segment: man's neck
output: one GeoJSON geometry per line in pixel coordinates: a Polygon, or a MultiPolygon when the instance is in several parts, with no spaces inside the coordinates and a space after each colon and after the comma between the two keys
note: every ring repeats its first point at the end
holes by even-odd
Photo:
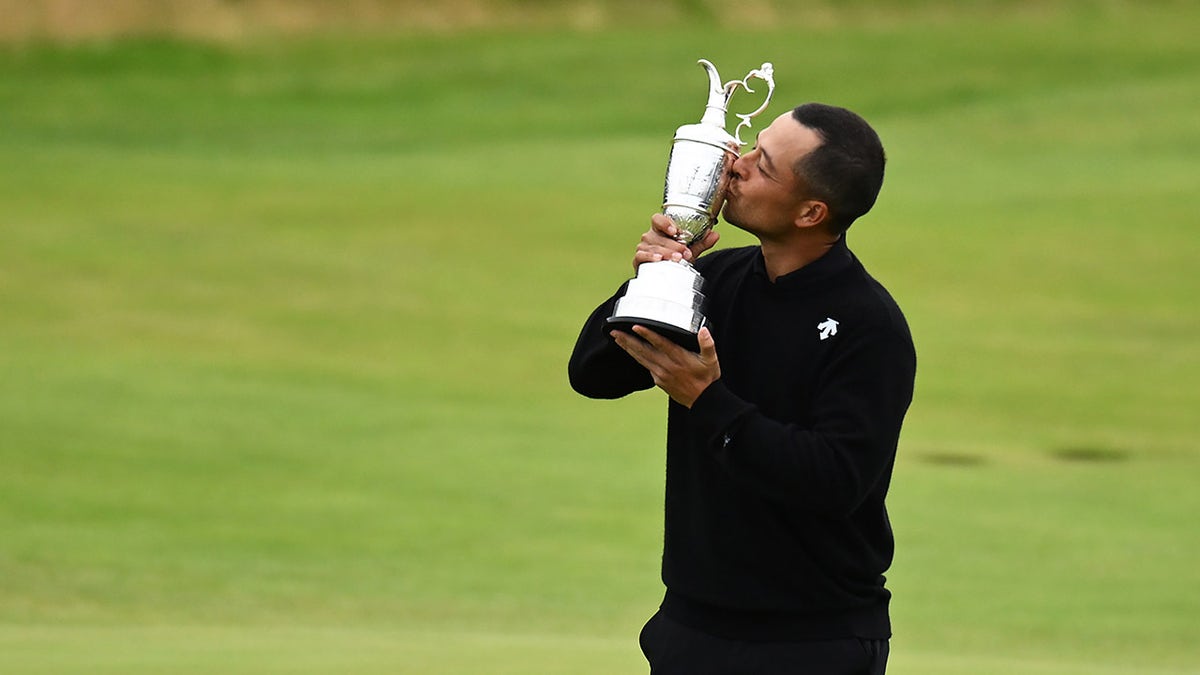
{"type": "Polygon", "coordinates": [[[760,241],[763,258],[769,279],[774,283],[779,277],[798,270],[822,257],[841,239],[840,235],[822,235],[818,237],[803,237],[780,241],[760,241]]]}

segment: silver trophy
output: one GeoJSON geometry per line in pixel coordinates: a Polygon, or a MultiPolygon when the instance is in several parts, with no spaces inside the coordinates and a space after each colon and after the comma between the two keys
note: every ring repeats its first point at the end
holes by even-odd
{"type": "MultiPolygon", "coordinates": [[[[740,138],[740,129],[751,126],[751,119],[766,110],[775,89],[772,63],[764,63],[741,79],[722,83],[716,67],[704,58],[697,61],[705,70],[710,81],[706,108],[700,123],[680,126],[675,134],[667,165],[662,210],[678,228],[677,240],[687,245],[704,237],[715,224],[724,202],[732,165],[744,143],[740,138]],[[753,93],[747,81],[753,77],[765,81],[769,87],[764,100],[756,110],[747,114],[736,114],[740,121],[732,135],[725,131],[729,100],[739,87],[753,93]]],[[[627,330],[636,324],[652,328],[672,340],[694,350],[698,348],[696,334],[706,321],[703,311],[703,278],[689,262],[660,261],[640,264],[636,278],[630,280],[625,293],[617,302],[614,313],[607,321],[610,325],[627,330]]]]}

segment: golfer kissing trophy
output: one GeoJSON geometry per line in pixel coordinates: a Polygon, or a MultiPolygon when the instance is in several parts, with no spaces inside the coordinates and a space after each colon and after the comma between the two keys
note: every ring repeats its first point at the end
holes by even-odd
{"type": "MultiPolygon", "coordinates": [[[[766,62],[743,78],[722,84],[716,67],[704,58],[697,61],[708,73],[709,87],[706,109],[700,122],[679,127],[675,134],[667,165],[662,212],[672,220],[678,229],[677,240],[686,245],[702,239],[712,228],[723,206],[732,166],[744,142],[739,137],[741,127],[751,127],[751,119],[766,109],[774,92],[773,65],[766,62]],[[765,99],[759,108],[748,114],[736,114],[740,121],[732,136],[725,129],[730,98],[739,87],[754,93],[747,81],[752,77],[766,81],[768,88],[765,99]]],[[[689,262],[664,260],[639,264],[636,278],[629,281],[625,294],[617,302],[614,313],[607,321],[610,326],[628,331],[635,325],[643,325],[694,351],[698,350],[697,332],[705,325],[703,278],[689,262]]]]}

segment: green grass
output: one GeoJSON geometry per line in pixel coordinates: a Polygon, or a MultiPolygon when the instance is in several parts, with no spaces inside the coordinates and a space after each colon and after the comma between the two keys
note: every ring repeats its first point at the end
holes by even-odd
{"type": "MultiPolygon", "coordinates": [[[[658,601],[664,398],[652,392],[605,404],[577,398],[565,384],[565,361],[584,315],[630,273],[629,253],[657,204],[670,131],[700,115],[703,55],[732,77],[770,58],[780,83],[770,116],[801,100],[825,100],[858,109],[881,131],[891,159],[878,209],[851,231],[851,245],[905,306],[921,354],[918,385],[893,486],[893,673],[1199,673],[1199,482],[1200,332],[1196,178],[1200,144],[1198,10],[1184,4],[1116,5],[1090,10],[1008,13],[998,7],[737,34],[718,42],[714,26],[283,41],[214,46],[155,40],[4,48],[0,69],[0,672],[199,672],[642,673],[635,633],[658,601]]],[[[726,246],[747,238],[722,225],[726,246]]]]}

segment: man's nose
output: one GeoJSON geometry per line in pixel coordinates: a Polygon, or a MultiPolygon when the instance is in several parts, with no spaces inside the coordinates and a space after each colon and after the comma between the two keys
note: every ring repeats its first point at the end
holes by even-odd
{"type": "Polygon", "coordinates": [[[729,171],[733,177],[739,179],[743,177],[743,167],[745,166],[744,162],[747,155],[741,155],[734,160],[729,171]]]}

